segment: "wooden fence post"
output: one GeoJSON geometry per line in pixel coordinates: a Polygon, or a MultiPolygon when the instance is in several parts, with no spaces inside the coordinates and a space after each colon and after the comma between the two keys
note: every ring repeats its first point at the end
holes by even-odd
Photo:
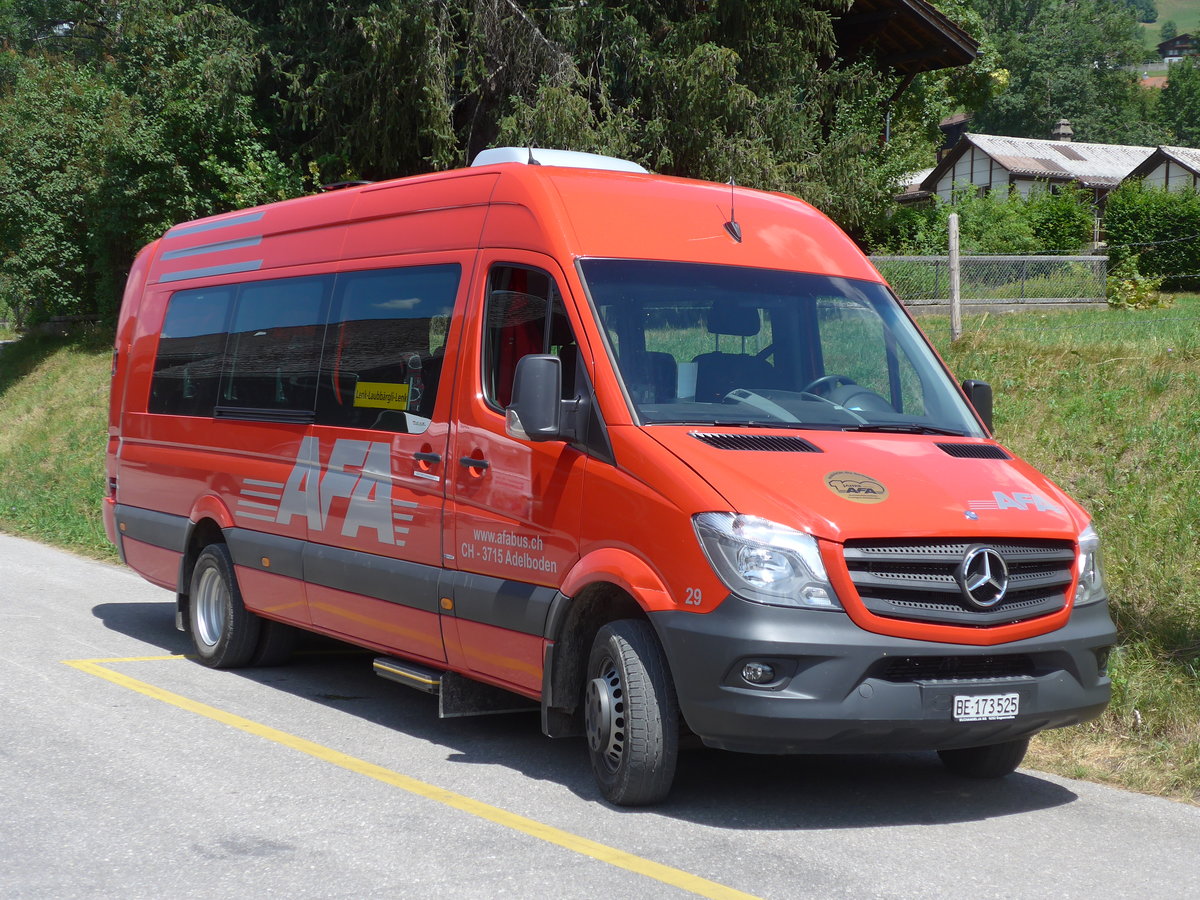
{"type": "Polygon", "coordinates": [[[962,336],[962,320],[960,278],[959,239],[959,218],[957,213],[950,213],[949,218],[949,249],[948,253],[951,332],[951,340],[956,341],[962,336]]]}

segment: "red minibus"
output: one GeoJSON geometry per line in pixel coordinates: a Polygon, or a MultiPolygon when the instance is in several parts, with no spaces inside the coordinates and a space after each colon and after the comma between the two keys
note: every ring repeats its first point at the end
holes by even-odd
{"type": "Polygon", "coordinates": [[[287,657],[298,628],[372,649],[378,674],[438,694],[445,716],[539,705],[547,736],[585,736],[601,794],[618,805],[650,804],[670,791],[681,734],[711,747],[762,754],[936,750],[952,772],[999,777],[1019,765],[1031,734],[1097,717],[1110,698],[1106,661],[1115,639],[1094,530],[1086,513],[1057,487],[990,436],[991,389],[981,381],[957,384],[872,264],[829,219],[794,197],[651,174],[629,162],[573,152],[503,148],[482,153],[471,168],[347,188],[177,225],[139,254],[127,282],[115,343],[107,460],[106,528],[126,564],[177,595],[177,625],[190,632],[199,661],[216,668],[276,664],[287,657]]]}

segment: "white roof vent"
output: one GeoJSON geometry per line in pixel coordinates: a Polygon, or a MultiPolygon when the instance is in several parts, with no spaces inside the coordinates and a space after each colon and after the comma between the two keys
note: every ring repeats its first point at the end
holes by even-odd
{"type": "Polygon", "coordinates": [[[596,154],[574,151],[519,147],[504,147],[484,150],[477,155],[472,163],[472,167],[484,166],[505,163],[516,163],[574,168],[596,169],[646,174],[647,170],[638,164],[628,160],[596,154]]]}

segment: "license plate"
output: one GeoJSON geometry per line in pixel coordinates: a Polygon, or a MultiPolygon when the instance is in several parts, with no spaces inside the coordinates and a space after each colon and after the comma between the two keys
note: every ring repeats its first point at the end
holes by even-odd
{"type": "Polygon", "coordinates": [[[989,695],[954,695],[953,718],[957,721],[981,721],[1010,719],[1018,716],[1020,695],[1015,693],[989,695]]]}

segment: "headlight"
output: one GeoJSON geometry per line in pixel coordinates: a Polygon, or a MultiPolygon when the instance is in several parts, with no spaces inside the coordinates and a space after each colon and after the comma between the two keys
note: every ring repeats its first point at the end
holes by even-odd
{"type": "Polygon", "coordinates": [[[1107,595],[1101,566],[1099,537],[1090,523],[1079,537],[1079,556],[1077,562],[1078,583],[1073,604],[1077,607],[1107,599],[1107,595]]]}
{"type": "Polygon", "coordinates": [[[841,607],[830,584],[815,540],[812,536],[760,518],[730,513],[709,512],[696,515],[693,520],[698,539],[714,570],[728,589],[744,599],[764,604],[840,611],[841,607]]]}

